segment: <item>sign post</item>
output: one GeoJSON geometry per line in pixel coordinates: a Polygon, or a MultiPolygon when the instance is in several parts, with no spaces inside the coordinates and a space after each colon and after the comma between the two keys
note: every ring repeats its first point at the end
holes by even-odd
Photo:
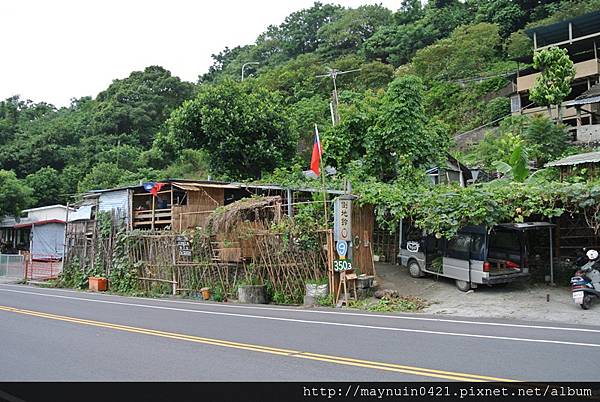
{"type": "Polygon", "coordinates": [[[347,279],[352,279],[347,276],[346,271],[350,271],[353,269],[352,262],[352,201],[355,197],[348,195],[342,195],[335,200],[334,205],[334,239],[336,243],[336,249],[337,257],[333,263],[334,276],[339,276],[338,281],[333,280],[334,284],[338,282],[337,290],[334,302],[337,306],[348,302],[347,283],[347,279]],[[340,300],[340,295],[342,286],[344,290],[344,300],[340,300]]]}

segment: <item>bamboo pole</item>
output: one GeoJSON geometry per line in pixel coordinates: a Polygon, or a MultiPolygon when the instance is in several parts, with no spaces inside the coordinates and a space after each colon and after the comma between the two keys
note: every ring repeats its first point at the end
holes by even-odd
{"type": "Polygon", "coordinates": [[[319,169],[321,177],[323,195],[324,215],[324,226],[326,230],[328,226],[328,221],[327,198],[327,193],[325,179],[326,173],[324,167],[320,138],[318,138],[318,128],[315,122],[315,134],[319,140],[318,146],[319,154],[319,169]]]}
{"type": "Polygon", "coordinates": [[[151,226],[151,230],[154,230],[155,226],[155,198],[157,198],[153,196],[152,199],[152,217],[151,226]]]}
{"type": "Polygon", "coordinates": [[[166,283],[170,283],[175,285],[178,283],[175,281],[169,280],[157,278],[153,278],[137,277],[138,280],[151,281],[162,282],[166,283]]]}

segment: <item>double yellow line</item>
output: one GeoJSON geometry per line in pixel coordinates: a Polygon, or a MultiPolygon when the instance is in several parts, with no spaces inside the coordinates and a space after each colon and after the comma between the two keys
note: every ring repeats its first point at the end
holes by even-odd
{"type": "Polygon", "coordinates": [[[19,314],[78,324],[160,337],[229,348],[239,349],[288,357],[320,361],[343,365],[367,368],[441,379],[472,382],[514,382],[515,380],[478,375],[430,369],[387,363],[348,358],[339,356],[327,355],[301,351],[263,346],[195,336],[183,334],[136,327],[64,316],[6,306],[0,306],[0,311],[4,311],[19,314]]]}

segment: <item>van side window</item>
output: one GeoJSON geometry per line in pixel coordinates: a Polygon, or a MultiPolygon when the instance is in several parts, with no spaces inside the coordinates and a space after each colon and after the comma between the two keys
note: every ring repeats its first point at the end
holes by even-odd
{"type": "Polygon", "coordinates": [[[451,258],[463,259],[467,260],[470,259],[471,235],[467,234],[460,234],[460,233],[448,241],[446,255],[451,258]]]}
{"type": "Polygon", "coordinates": [[[482,261],[485,260],[485,254],[484,256],[485,246],[485,239],[484,235],[478,234],[471,234],[472,237],[470,249],[470,259],[478,260],[482,261]]]}

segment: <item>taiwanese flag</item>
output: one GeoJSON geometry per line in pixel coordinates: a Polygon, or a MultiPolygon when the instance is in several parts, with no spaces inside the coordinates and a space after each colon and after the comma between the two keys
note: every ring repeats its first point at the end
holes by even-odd
{"type": "Polygon", "coordinates": [[[162,188],[165,184],[166,183],[154,182],[148,182],[143,185],[145,190],[149,192],[154,196],[156,197],[158,193],[162,188]]]}
{"type": "Polygon", "coordinates": [[[312,153],[310,170],[311,170],[319,177],[319,166],[322,156],[322,148],[319,137],[318,129],[315,123],[315,134],[313,148],[312,153]]]}

